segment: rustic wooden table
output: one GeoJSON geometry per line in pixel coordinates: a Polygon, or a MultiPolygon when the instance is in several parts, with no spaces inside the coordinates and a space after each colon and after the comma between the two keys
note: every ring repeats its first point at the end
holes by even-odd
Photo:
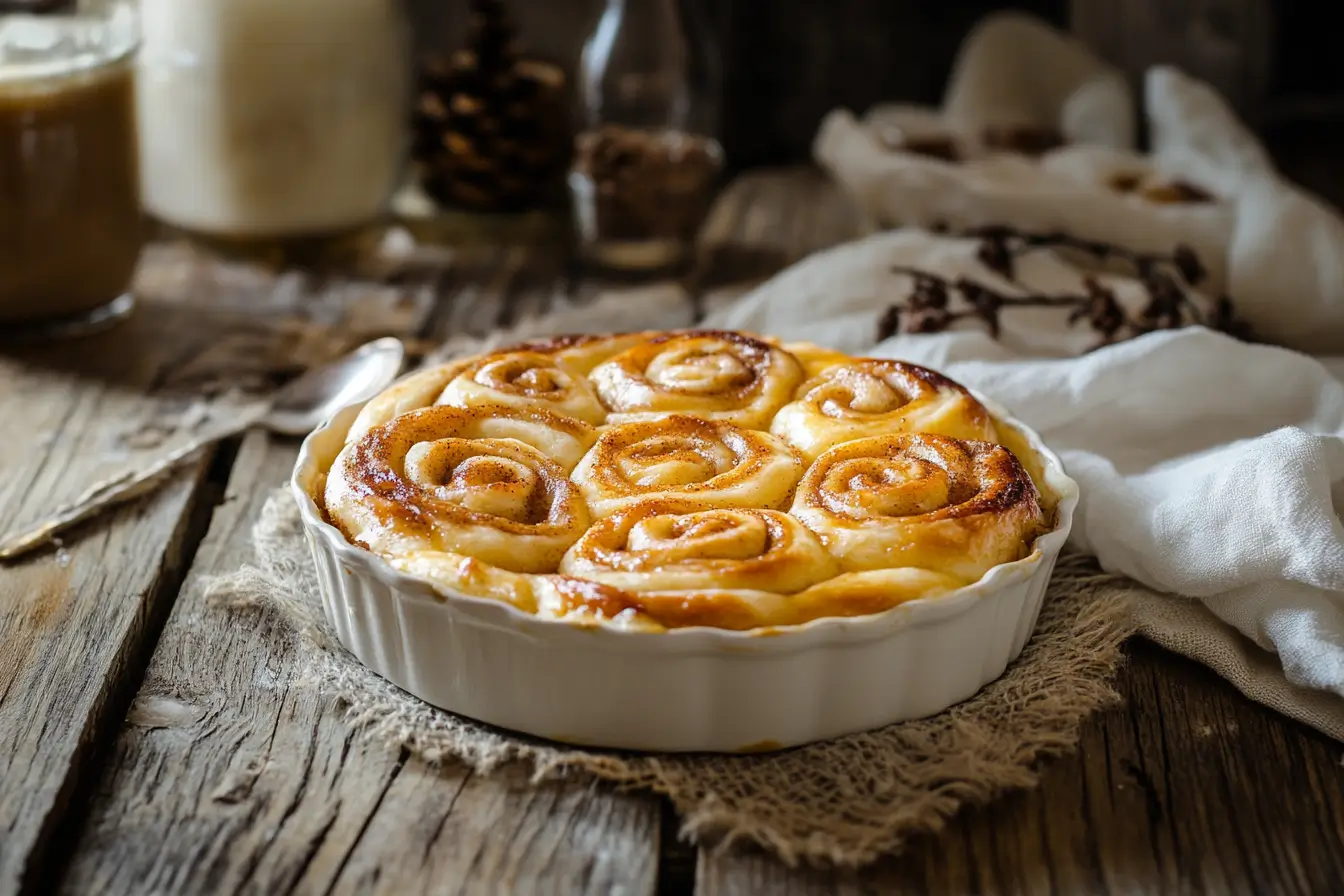
{"type": "MultiPolygon", "coordinates": [[[[583,893],[668,894],[1212,892],[1344,893],[1344,747],[1253,704],[1201,667],[1135,642],[1118,684],[1126,704],[1088,722],[1076,755],[1050,763],[1041,787],[956,816],[944,832],[861,874],[787,869],[761,853],[700,851],[676,840],[677,817],[659,797],[578,781],[532,788],[514,772],[479,778],[452,765],[437,769],[355,743],[319,688],[293,686],[306,674],[287,631],[206,606],[201,580],[249,559],[248,529],[268,491],[287,478],[298,443],[254,433],[202,454],[156,494],[71,534],[60,547],[0,571],[0,893],[583,893]]],[[[68,344],[0,353],[0,533],[13,530],[81,490],[95,474],[115,471],[200,423],[229,382],[259,382],[384,331],[436,341],[453,333],[482,332],[531,312],[589,300],[599,285],[569,281],[553,253],[519,248],[461,249],[444,265],[391,283],[261,272],[208,264],[169,245],[149,255],[138,315],[114,331],[68,344]]],[[[850,208],[815,174],[793,171],[750,174],[729,188],[709,227],[718,268],[756,277],[855,232],[850,208]]],[[[711,277],[692,296],[670,283],[663,292],[691,308],[717,304],[741,288],[710,289],[711,277]]]]}

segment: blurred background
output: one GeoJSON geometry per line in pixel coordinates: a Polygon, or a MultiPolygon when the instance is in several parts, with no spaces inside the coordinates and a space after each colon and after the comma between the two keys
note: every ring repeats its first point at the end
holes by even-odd
{"type": "MultiPolygon", "coordinates": [[[[1130,75],[1137,90],[1142,72],[1152,64],[1172,63],[1216,87],[1265,138],[1284,167],[1297,179],[1339,204],[1344,192],[1332,182],[1332,150],[1344,147],[1344,67],[1332,26],[1334,4],[1301,0],[1045,0],[1009,4],[972,0],[945,2],[915,0],[678,0],[686,16],[720,49],[723,66],[722,140],[730,169],[804,161],[821,116],[839,105],[861,112],[871,104],[890,100],[935,104],[944,89],[958,46],[978,19],[1002,9],[1029,12],[1079,36],[1104,57],[1130,75]]],[[[604,0],[510,0],[507,6],[529,51],[574,72],[584,42],[604,10],[604,0]]],[[[468,3],[410,0],[419,54],[428,54],[460,46],[468,29],[468,3]]]]}

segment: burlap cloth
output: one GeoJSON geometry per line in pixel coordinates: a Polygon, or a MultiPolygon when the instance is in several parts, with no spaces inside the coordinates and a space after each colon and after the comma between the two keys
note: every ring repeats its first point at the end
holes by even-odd
{"type": "Polygon", "coordinates": [[[531,767],[536,782],[557,776],[586,775],[667,795],[683,819],[682,837],[723,847],[743,841],[755,842],[785,862],[858,867],[900,850],[912,836],[937,830],[963,805],[984,803],[1002,791],[1035,785],[1042,759],[1068,752],[1077,742],[1080,723],[1092,712],[1119,699],[1109,682],[1121,659],[1121,644],[1133,631],[1127,606],[1133,589],[1126,579],[1100,572],[1089,558],[1066,554],[1058,564],[1033,638],[1005,675],[969,700],[933,717],[775,754],[745,756],[640,754],[578,749],[512,734],[431,707],[368,671],[338,643],[322,611],[311,560],[295,503],[286,489],[271,494],[253,531],[255,563],[208,583],[207,594],[216,605],[236,611],[274,613],[291,624],[311,673],[302,677],[334,697],[334,706],[364,739],[433,763],[459,762],[482,774],[514,761],[531,767]]]}

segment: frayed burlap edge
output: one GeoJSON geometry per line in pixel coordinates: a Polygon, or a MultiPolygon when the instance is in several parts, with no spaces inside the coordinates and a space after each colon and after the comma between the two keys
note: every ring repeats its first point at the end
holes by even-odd
{"type": "Polygon", "coordinates": [[[1040,761],[1073,749],[1082,719],[1119,698],[1109,683],[1122,658],[1121,643],[1134,631],[1127,608],[1129,588],[1124,578],[1102,573],[1088,557],[1066,556],[1059,562],[1032,641],[1004,676],[967,701],[933,717],[775,754],[747,756],[649,755],[578,749],[515,735],[432,708],[370,672],[339,645],[322,612],[308,549],[293,499],[283,488],[271,495],[253,532],[257,563],[208,582],[208,596],[218,606],[276,613],[291,624],[312,667],[312,681],[334,696],[350,724],[368,740],[433,763],[458,761],[483,774],[513,761],[531,766],[535,782],[562,775],[587,774],[631,788],[643,788],[667,795],[683,818],[682,837],[722,848],[747,840],[762,846],[785,862],[857,867],[900,851],[911,836],[939,830],[961,806],[983,804],[1002,791],[1036,785],[1040,761]]]}

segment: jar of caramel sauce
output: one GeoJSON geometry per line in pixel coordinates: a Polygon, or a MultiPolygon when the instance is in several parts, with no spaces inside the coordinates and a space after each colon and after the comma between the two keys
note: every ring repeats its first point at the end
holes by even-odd
{"type": "MultiPolygon", "coordinates": [[[[129,289],[145,236],[140,200],[133,58],[139,41],[135,5],[124,0],[85,0],[66,12],[0,14],[0,338],[81,331],[127,314],[132,304],[129,289]]],[[[0,9],[15,9],[13,1],[0,9]]]]}

